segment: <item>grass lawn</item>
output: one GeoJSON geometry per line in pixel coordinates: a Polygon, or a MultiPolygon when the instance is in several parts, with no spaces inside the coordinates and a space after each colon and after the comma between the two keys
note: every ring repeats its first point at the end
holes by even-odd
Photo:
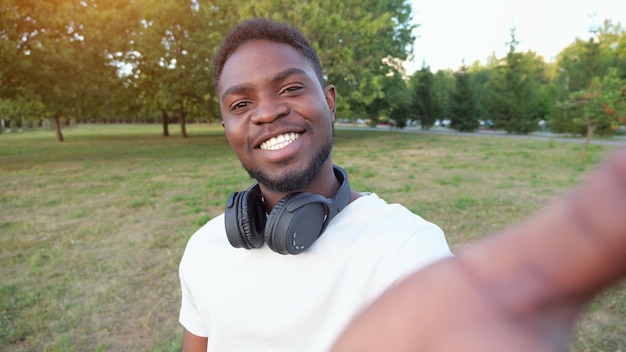
{"type": "MultiPolygon", "coordinates": [[[[226,198],[232,191],[245,189],[252,183],[228,146],[220,126],[188,125],[189,139],[180,138],[175,131],[169,138],[160,137],[160,125],[121,125],[99,126],[82,125],[64,130],[65,142],[57,143],[51,130],[0,134],[0,302],[0,351],[179,351],[181,328],[177,323],[179,303],[178,263],[188,237],[208,220],[222,212],[226,198]]],[[[453,249],[529,215],[575,186],[614,147],[591,145],[585,160],[579,157],[580,144],[548,141],[337,129],[333,161],[346,169],[355,190],[375,192],[389,202],[398,202],[443,228],[453,249]]],[[[587,308],[572,339],[572,351],[625,351],[626,343],[626,281],[601,294],[587,308]]]]}

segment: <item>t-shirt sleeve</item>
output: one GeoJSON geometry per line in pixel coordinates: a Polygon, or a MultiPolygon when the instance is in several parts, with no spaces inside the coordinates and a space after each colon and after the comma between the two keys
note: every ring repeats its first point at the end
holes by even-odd
{"type": "Polygon", "coordinates": [[[179,275],[181,287],[181,306],[179,316],[179,322],[188,331],[195,335],[203,337],[208,337],[208,333],[199,313],[198,309],[194,301],[194,298],[191,293],[187,284],[187,271],[191,269],[184,254],[179,267],[179,275]]]}
{"type": "Polygon", "coordinates": [[[412,234],[408,237],[400,248],[394,261],[390,269],[392,274],[388,277],[396,278],[395,281],[390,283],[392,285],[400,281],[407,276],[439,260],[452,256],[450,249],[445,237],[444,233],[440,227],[432,223],[426,222],[412,234]]]}

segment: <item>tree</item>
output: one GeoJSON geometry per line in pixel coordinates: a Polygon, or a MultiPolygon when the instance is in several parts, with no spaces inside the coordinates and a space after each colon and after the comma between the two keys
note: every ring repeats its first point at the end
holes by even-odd
{"type": "Polygon", "coordinates": [[[553,83],[553,90],[555,93],[556,101],[550,114],[549,120],[552,130],[556,132],[565,132],[581,134],[585,134],[585,127],[580,124],[575,122],[567,105],[571,93],[580,91],[586,89],[590,84],[593,78],[602,76],[607,66],[607,62],[603,55],[607,50],[601,50],[601,45],[595,33],[591,32],[591,37],[587,40],[576,38],[575,42],[570,45],[560,52],[557,57],[557,75],[553,83]]]}
{"type": "Polygon", "coordinates": [[[385,105],[387,109],[386,115],[389,116],[390,122],[393,126],[401,129],[407,126],[407,121],[411,115],[411,94],[402,75],[396,72],[392,75],[383,77],[383,88],[385,105]]]}
{"type": "Polygon", "coordinates": [[[365,107],[373,103],[375,99],[384,98],[383,77],[401,71],[401,62],[406,59],[414,38],[412,32],[415,26],[411,21],[411,6],[408,0],[350,0],[342,1],[326,0],[314,1],[282,0],[259,0],[242,5],[241,17],[268,16],[273,19],[290,23],[301,29],[318,52],[328,81],[337,87],[339,110],[353,118],[367,113],[365,107]]]}
{"type": "Polygon", "coordinates": [[[132,14],[127,1],[86,0],[82,1],[62,0],[5,0],[1,9],[3,17],[0,34],[4,41],[0,51],[3,69],[1,75],[2,83],[12,88],[1,89],[2,98],[10,98],[19,101],[37,102],[42,105],[46,115],[52,117],[55,123],[56,138],[59,142],[64,140],[61,130],[61,118],[95,115],[102,112],[104,107],[114,107],[111,103],[118,94],[118,68],[114,62],[119,52],[126,52],[124,38],[127,29],[125,19],[132,14]]]}
{"type": "MultiPolygon", "coordinates": [[[[476,104],[476,107],[479,117],[484,116],[489,116],[488,106],[486,102],[487,84],[491,76],[493,68],[489,67],[481,67],[478,63],[474,63],[469,69],[468,71],[470,75],[470,83],[476,104]]],[[[492,127],[491,121],[488,121],[486,127],[492,127]]]]}
{"type": "Polygon", "coordinates": [[[441,120],[442,120],[451,115],[451,94],[454,92],[456,84],[456,80],[453,72],[448,70],[438,70],[433,77],[433,98],[439,109],[435,118],[441,120]]]}
{"type": "Polygon", "coordinates": [[[44,107],[44,114],[54,119],[59,140],[63,139],[61,127],[63,121],[73,117],[81,121],[117,120],[133,115],[162,116],[165,135],[170,120],[179,120],[182,134],[186,135],[185,122],[190,115],[198,118],[213,117],[218,107],[212,84],[210,60],[223,36],[236,23],[247,17],[267,16],[296,25],[309,37],[319,53],[329,82],[335,84],[340,95],[339,110],[352,117],[375,110],[369,107],[376,99],[385,99],[386,77],[402,73],[401,62],[406,58],[414,39],[410,2],[406,0],[377,0],[336,2],[329,0],[313,2],[265,0],[247,1],[235,7],[225,0],[206,2],[195,0],[2,0],[0,29],[0,99],[16,102],[39,101],[44,107]]]}
{"type": "MultiPolygon", "coordinates": [[[[577,92],[588,89],[594,77],[604,77],[612,67],[617,70],[617,75],[622,78],[626,78],[626,32],[619,24],[615,25],[606,20],[599,29],[591,31],[589,40],[578,39],[558,54],[556,77],[553,82],[553,89],[556,101],[550,116],[550,122],[554,130],[558,132],[568,132],[582,134],[588,134],[587,125],[580,124],[570,105],[572,98],[572,92],[577,92]]],[[[594,129],[594,135],[610,135],[614,133],[607,124],[597,124],[594,129]]]]}
{"type": "Polygon", "coordinates": [[[453,128],[461,132],[473,132],[479,125],[478,113],[470,82],[470,77],[466,66],[462,66],[461,70],[455,73],[454,75],[456,82],[456,89],[451,93],[450,126],[453,128]]]}
{"type": "Polygon", "coordinates": [[[0,98],[0,134],[4,127],[13,126],[22,126],[30,124],[34,125],[33,120],[37,119],[42,116],[43,110],[43,106],[39,101],[33,100],[27,100],[20,96],[16,98],[0,98]]]}
{"type": "Polygon", "coordinates": [[[518,42],[515,38],[515,29],[511,29],[511,40],[506,58],[500,62],[498,66],[494,68],[488,80],[483,102],[483,109],[489,113],[489,117],[493,122],[495,128],[502,129],[509,133],[528,133],[537,130],[539,120],[543,115],[545,107],[542,102],[542,90],[543,60],[533,52],[519,53],[515,51],[518,42]]]}
{"type": "Polygon", "coordinates": [[[186,137],[186,121],[189,114],[206,115],[211,114],[214,95],[210,60],[213,56],[222,37],[235,20],[225,3],[203,3],[193,0],[167,0],[156,2],[143,0],[140,25],[133,38],[133,56],[130,62],[133,67],[134,84],[144,105],[144,113],[150,114],[155,111],[161,112],[164,136],[169,135],[168,124],[173,114],[179,120],[182,136],[186,137]]]}
{"type": "Polygon", "coordinates": [[[440,113],[441,109],[437,102],[435,96],[433,75],[428,66],[424,66],[420,70],[415,72],[409,79],[409,85],[412,92],[411,117],[420,122],[421,128],[427,130],[432,127],[440,113]]]}
{"type": "Polygon", "coordinates": [[[626,79],[621,79],[618,75],[618,70],[614,67],[604,77],[594,77],[588,88],[571,93],[566,105],[567,108],[573,110],[577,117],[574,120],[576,123],[585,127],[587,131],[585,144],[581,150],[581,156],[585,156],[587,147],[593,137],[595,129],[599,126],[603,125],[608,126],[610,130],[615,131],[618,127],[619,123],[626,123],[626,79]]]}
{"type": "Polygon", "coordinates": [[[604,71],[613,68],[617,69],[618,75],[623,78],[626,77],[626,30],[619,24],[614,24],[610,21],[606,20],[596,33],[598,42],[600,47],[600,54],[602,57],[604,71]]]}

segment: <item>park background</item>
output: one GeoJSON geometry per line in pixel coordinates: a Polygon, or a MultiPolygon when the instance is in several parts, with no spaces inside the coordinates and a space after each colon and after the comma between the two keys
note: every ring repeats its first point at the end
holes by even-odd
{"type": "MultiPolygon", "coordinates": [[[[179,294],[176,268],[187,239],[198,227],[221,212],[228,193],[246,188],[250,183],[224,139],[211,74],[211,58],[225,32],[243,18],[264,16],[298,25],[318,49],[328,82],[337,85],[339,100],[334,160],[346,168],[356,189],[375,192],[392,202],[398,202],[443,227],[453,248],[528,216],[581,181],[603,157],[623,141],[626,106],[626,34],[620,23],[604,20],[584,37],[576,37],[553,58],[545,58],[531,50],[521,51],[514,24],[507,30],[506,54],[470,63],[460,62],[458,68],[432,71],[426,62],[413,73],[404,69],[414,48],[416,24],[409,1],[242,1],[234,7],[230,1],[136,0],[2,0],[0,7],[0,269],[0,349],[11,351],[179,351],[181,328],[176,324],[179,294]],[[448,135],[432,133],[446,130],[460,133],[448,135]],[[424,133],[403,133],[417,128],[424,133]]],[[[572,340],[573,351],[623,351],[626,347],[626,286],[621,283],[603,293],[588,306],[572,340]]]]}

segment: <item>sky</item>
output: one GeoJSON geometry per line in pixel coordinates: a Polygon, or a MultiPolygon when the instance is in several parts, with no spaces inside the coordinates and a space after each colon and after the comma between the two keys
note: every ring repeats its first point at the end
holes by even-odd
{"type": "Polygon", "coordinates": [[[510,29],[515,26],[518,45],[516,51],[523,52],[530,50],[542,55],[547,62],[552,61],[560,51],[579,38],[588,40],[590,28],[599,26],[607,19],[626,28],[626,0],[526,0],[522,1],[500,0],[411,0],[413,9],[413,21],[419,25],[414,32],[416,39],[411,62],[406,65],[408,73],[420,69],[424,61],[430,67],[432,72],[442,69],[458,69],[464,63],[469,66],[476,60],[480,60],[481,64],[486,64],[487,59],[494,51],[498,58],[504,57],[509,49],[507,44],[510,40],[510,29]]]}

